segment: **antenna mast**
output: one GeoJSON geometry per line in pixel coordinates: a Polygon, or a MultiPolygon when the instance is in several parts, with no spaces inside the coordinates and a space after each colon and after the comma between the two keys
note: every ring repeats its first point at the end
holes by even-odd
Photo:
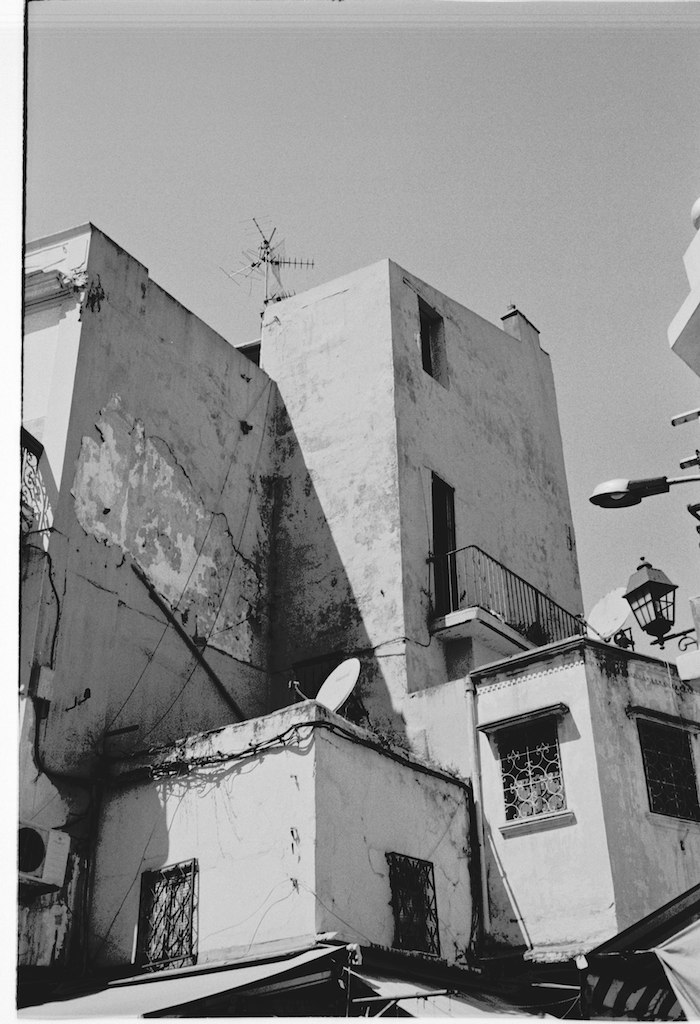
{"type": "Polygon", "coordinates": [[[273,245],[273,238],[276,232],[276,226],[267,238],[256,218],[251,218],[261,237],[257,250],[249,249],[242,252],[247,263],[233,274],[221,267],[219,268],[233,281],[239,276],[249,277],[253,275],[264,278],[264,295],[262,315],[267,304],[292,296],[295,292],[283,290],[279,268],[284,266],[302,269],[314,268],[314,259],[287,258],[284,252],[284,240],[273,245]],[[277,285],[270,288],[270,272],[277,285]]]}

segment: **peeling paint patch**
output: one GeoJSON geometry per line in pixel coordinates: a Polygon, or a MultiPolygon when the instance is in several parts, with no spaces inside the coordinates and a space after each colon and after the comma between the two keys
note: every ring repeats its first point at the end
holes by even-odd
{"type": "Polygon", "coordinates": [[[146,436],[143,423],[124,412],[116,395],[101,412],[97,425],[102,442],[83,437],[72,490],[76,516],[84,531],[102,543],[119,547],[142,567],[162,596],[175,608],[194,635],[211,636],[210,644],[240,659],[250,660],[256,624],[252,610],[259,606],[260,583],[252,565],[237,552],[224,514],[208,511],[169,446],[160,438],[146,436]]]}

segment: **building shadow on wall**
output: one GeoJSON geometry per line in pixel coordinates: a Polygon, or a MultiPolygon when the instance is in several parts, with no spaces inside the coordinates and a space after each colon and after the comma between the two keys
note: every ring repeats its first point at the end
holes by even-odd
{"type": "MultiPolygon", "coordinates": [[[[344,525],[339,518],[332,525],[329,521],[287,413],[280,402],[276,422],[278,465],[274,485],[272,599],[270,618],[270,673],[269,710],[276,710],[301,699],[290,683],[294,679],[306,698],[315,699],[327,675],[344,659],[355,657],[361,661],[360,677],[351,696],[343,706],[343,714],[351,721],[375,732],[378,737],[403,748],[408,743],[403,715],[393,707],[385,667],[387,658],[378,658],[365,625],[365,613],[356,596],[333,532],[343,530],[344,525]]],[[[387,618],[387,640],[403,630],[403,623],[393,623],[387,618]]],[[[364,571],[373,572],[372,553],[367,551],[364,571]]],[[[398,670],[396,686],[405,685],[405,668],[398,670]]],[[[378,595],[382,585],[378,576],[376,586],[378,595]]],[[[352,558],[360,557],[356,546],[352,558]]],[[[391,661],[405,660],[401,654],[391,661]]],[[[358,564],[352,567],[357,578],[358,564]]]]}

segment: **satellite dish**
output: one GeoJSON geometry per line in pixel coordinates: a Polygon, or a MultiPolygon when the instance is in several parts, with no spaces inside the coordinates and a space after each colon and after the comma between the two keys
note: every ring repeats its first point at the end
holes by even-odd
{"type": "Polygon", "coordinates": [[[586,624],[588,628],[588,635],[608,642],[612,638],[622,629],[631,615],[631,607],[624,597],[626,590],[625,586],[613,590],[598,601],[587,617],[586,624]]]}
{"type": "Polygon", "coordinates": [[[315,699],[330,710],[335,712],[344,704],[352,692],[358,679],[360,671],[360,662],[358,658],[352,658],[344,661],[333,670],[324,681],[315,699]]]}

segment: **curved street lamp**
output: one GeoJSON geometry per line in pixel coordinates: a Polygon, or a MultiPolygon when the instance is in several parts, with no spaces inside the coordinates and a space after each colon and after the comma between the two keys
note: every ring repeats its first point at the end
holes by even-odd
{"type": "Polygon", "coordinates": [[[688,475],[675,478],[659,477],[634,480],[624,479],[616,479],[607,481],[598,485],[588,500],[599,507],[608,508],[628,507],[639,503],[646,497],[668,492],[672,485],[688,482],[700,482],[700,475],[688,475]]]}

